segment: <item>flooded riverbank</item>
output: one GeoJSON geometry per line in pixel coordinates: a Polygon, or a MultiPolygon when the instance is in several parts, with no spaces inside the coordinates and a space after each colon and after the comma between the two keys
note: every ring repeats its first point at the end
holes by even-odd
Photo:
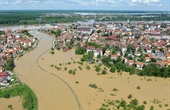
{"type": "Polygon", "coordinates": [[[73,91],[60,79],[42,70],[37,63],[38,58],[45,52],[49,50],[52,46],[53,37],[50,36],[42,33],[36,32],[38,31],[34,31],[30,33],[32,34],[40,39],[38,46],[32,51],[26,54],[22,57],[16,62],[17,67],[14,70],[16,74],[21,81],[29,86],[35,93],[37,95],[39,107],[39,110],[54,110],[52,109],[59,110],[78,110],[80,109],[78,100],[75,98],[75,94],[73,94],[73,91]]]}

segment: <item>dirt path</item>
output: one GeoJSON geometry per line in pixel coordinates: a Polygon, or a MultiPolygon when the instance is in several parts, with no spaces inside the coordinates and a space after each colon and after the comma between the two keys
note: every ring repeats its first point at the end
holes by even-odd
{"type": "Polygon", "coordinates": [[[43,70],[44,69],[39,67],[37,62],[39,57],[44,53],[48,51],[52,46],[52,43],[53,37],[50,36],[42,33],[36,32],[31,32],[32,34],[38,38],[42,38],[39,43],[37,48],[30,52],[25,55],[18,60],[16,66],[15,71],[20,80],[24,83],[25,83],[34,91],[38,98],[39,108],[39,110],[80,110],[81,108],[78,100],[76,95],[69,85],[63,80],[58,77],[51,74],[43,70]]]}

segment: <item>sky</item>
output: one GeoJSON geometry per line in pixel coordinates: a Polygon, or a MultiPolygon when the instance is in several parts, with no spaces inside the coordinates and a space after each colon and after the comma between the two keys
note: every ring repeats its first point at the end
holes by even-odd
{"type": "Polygon", "coordinates": [[[170,11],[170,0],[0,0],[0,10],[129,10],[150,11],[170,11]]]}

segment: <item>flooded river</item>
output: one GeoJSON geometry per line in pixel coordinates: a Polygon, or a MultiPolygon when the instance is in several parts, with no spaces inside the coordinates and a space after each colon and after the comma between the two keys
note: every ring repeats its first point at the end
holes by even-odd
{"type": "Polygon", "coordinates": [[[38,58],[44,53],[48,51],[52,46],[53,37],[36,31],[32,31],[31,34],[40,39],[38,46],[32,51],[26,54],[17,60],[16,63],[17,66],[14,71],[21,81],[26,84],[34,91],[38,98],[39,108],[39,110],[79,110],[79,104],[74,93],[70,87],[64,82],[60,79],[58,77],[54,76],[40,68],[37,62],[38,62],[38,58]]]}

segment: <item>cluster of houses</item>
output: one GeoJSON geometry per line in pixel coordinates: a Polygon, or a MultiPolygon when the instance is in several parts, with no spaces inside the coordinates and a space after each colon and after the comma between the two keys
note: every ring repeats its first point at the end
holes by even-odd
{"type": "Polygon", "coordinates": [[[10,79],[11,80],[10,74],[6,71],[5,70],[1,65],[0,67],[0,86],[8,86],[9,84],[10,79]]]}
{"type": "Polygon", "coordinates": [[[170,35],[166,34],[170,32],[170,22],[148,22],[141,21],[137,22],[112,22],[104,23],[100,22],[86,23],[84,22],[80,24],[79,23],[70,25],[64,25],[56,26],[50,30],[56,31],[54,30],[60,30],[62,31],[61,35],[56,37],[56,42],[57,46],[61,47],[62,50],[69,50],[68,45],[69,45],[71,40],[73,39],[74,41],[74,45],[80,44],[82,46],[86,48],[87,53],[91,51],[93,52],[94,56],[94,57],[98,57],[99,55],[105,57],[111,56],[111,59],[117,60],[119,56],[126,65],[131,66],[136,65],[137,70],[138,69],[142,69],[144,65],[148,64],[152,62],[156,63],[159,67],[167,67],[170,63],[170,35]],[[101,48],[95,48],[94,46],[89,46],[88,47],[87,42],[93,42],[99,45],[101,45],[101,48]],[[113,54],[111,50],[115,47],[119,48],[117,52],[113,54]],[[105,51],[103,51],[102,47],[107,46],[105,45],[109,45],[109,49],[105,51]],[[133,49],[133,51],[127,49],[130,45],[133,49]]]}
{"type": "Polygon", "coordinates": [[[17,55],[23,53],[27,47],[31,47],[33,43],[34,43],[36,39],[32,37],[31,38],[27,35],[23,33],[24,32],[22,31],[27,29],[23,29],[15,30],[15,31],[10,28],[6,30],[2,30],[4,31],[4,34],[0,35],[0,85],[7,85],[7,84],[9,80],[9,73],[5,71],[4,67],[6,64],[7,60],[13,59],[17,57],[17,55]]]}

